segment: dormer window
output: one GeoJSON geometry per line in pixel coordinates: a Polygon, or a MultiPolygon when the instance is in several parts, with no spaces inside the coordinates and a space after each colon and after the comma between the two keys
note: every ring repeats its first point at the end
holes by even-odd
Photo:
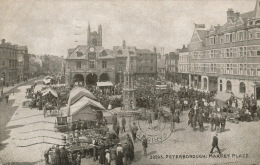
{"type": "Polygon", "coordinates": [[[100,54],[100,56],[107,56],[108,55],[106,51],[102,51],[100,54]]]}
{"type": "Polygon", "coordinates": [[[83,54],[84,53],[77,51],[79,52],[76,52],[78,57],[82,56],[83,54]]]}

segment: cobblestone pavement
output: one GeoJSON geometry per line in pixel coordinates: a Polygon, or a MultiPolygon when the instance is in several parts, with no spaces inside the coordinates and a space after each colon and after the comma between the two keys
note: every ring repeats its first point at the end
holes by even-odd
{"type": "MultiPolygon", "coordinates": [[[[188,119],[187,115],[187,111],[181,115],[181,121],[175,125],[175,131],[164,142],[157,144],[148,144],[148,158],[142,156],[142,146],[140,141],[135,142],[135,159],[132,164],[140,165],[151,164],[149,165],[158,164],[208,164],[256,164],[260,162],[260,148],[259,144],[260,138],[260,122],[243,122],[236,124],[227,122],[226,130],[218,135],[219,141],[219,147],[222,153],[221,158],[216,156],[220,156],[216,152],[212,155],[209,154],[214,133],[209,130],[210,128],[209,124],[204,124],[205,131],[201,132],[197,130],[195,132],[187,124],[188,119]]],[[[0,147],[0,163],[4,164],[10,162],[19,162],[19,164],[43,164],[43,151],[55,144],[59,144],[63,143],[60,139],[62,133],[54,132],[55,117],[51,116],[44,118],[43,116],[43,112],[35,109],[23,108],[22,103],[25,98],[25,90],[28,86],[24,86],[17,88],[21,91],[10,97],[10,99],[15,99],[13,105],[14,106],[19,106],[9,122],[6,126],[6,129],[10,132],[3,142],[1,143],[5,145],[0,147]]],[[[99,162],[95,162],[91,159],[82,158],[82,165],[95,165],[99,162]]],[[[127,118],[128,122],[126,133],[120,134],[120,141],[124,142],[126,138],[126,134],[129,133],[129,118],[127,118]]],[[[145,123],[142,123],[142,132],[150,134],[151,131],[145,123]]],[[[158,121],[154,121],[152,126],[156,127],[158,121]]],[[[42,85],[37,85],[36,90],[41,89],[42,85]]]]}

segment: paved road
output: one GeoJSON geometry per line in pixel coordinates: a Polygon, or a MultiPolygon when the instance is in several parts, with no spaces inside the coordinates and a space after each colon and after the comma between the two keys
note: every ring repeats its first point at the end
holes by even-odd
{"type": "MultiPolygon", "coordinates": [[[[17,93],[19,92],[18,87],[22,85],[32,85],[35,81],[36,80],[42,79],[42,77],[38,77],[40,78],[29,80],[29,81],[22,84],[21,83],[16,86],[15,86],[12,90],[10,86],[7,91],[7,87],[5,91],[6,92],[10,95],[10,99],[8,103],[5,102],[5,100],[2,100],[0,103],[0,137],[0,142],[6,140],[7,136],[5,128],[7,124],[10,120],[17,108],[17,106],[12,106],[14,102],[14,98],[13,100],[12,97],[13,93],[11,92],[17,93]]],[[[1,151],[1,147],[0,145],[0,149],[1,151]]]]}

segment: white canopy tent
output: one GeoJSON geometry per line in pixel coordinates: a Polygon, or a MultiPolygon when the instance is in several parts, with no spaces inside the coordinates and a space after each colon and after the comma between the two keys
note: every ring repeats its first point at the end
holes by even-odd
{"type": "Polygon", "coordinates": [[[91,120],[96,120],[96,115],[98,110],[105,110],[105,109],[100,103],[85,96],[84,96],[78,100],[74,104],[69,106],[67,113],[68,117],[70,117],[70,121],[72,122],[78,120],[78,119],[91,120]]]}
{"type": "Polygon", "coordinates": [[[50,93],[54,96],[57,97],[58,97],[58,96],[57,92],[53,89],[52,88],[48,88],[46,89],[41,92],[42,94],[42,96],[44,96],[50,93]]]}
{"type": "Polygon", "coordinates": [[[91,92],[86,89],[82,87],[77,87],[73,88],[70,92],[68,104],[69,102],[69,105],[72,105],[80,99],[85,96],[86,97],[87,97],[93,100],[97,100],[97,99],[91,92]]]}

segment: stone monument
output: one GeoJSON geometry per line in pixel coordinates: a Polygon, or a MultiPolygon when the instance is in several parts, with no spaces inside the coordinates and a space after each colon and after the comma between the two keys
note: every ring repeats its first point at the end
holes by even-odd
{"type": "Polygon", "coordinates": [[[126,69],[124,73],[124,77],[123,94],[123,104],[124,110],[134,110],[136,106],[135,95],[134,83],[133,74],[130,63],[130,55],[128,52],[128,55],[126,63],[126,69]]]}

